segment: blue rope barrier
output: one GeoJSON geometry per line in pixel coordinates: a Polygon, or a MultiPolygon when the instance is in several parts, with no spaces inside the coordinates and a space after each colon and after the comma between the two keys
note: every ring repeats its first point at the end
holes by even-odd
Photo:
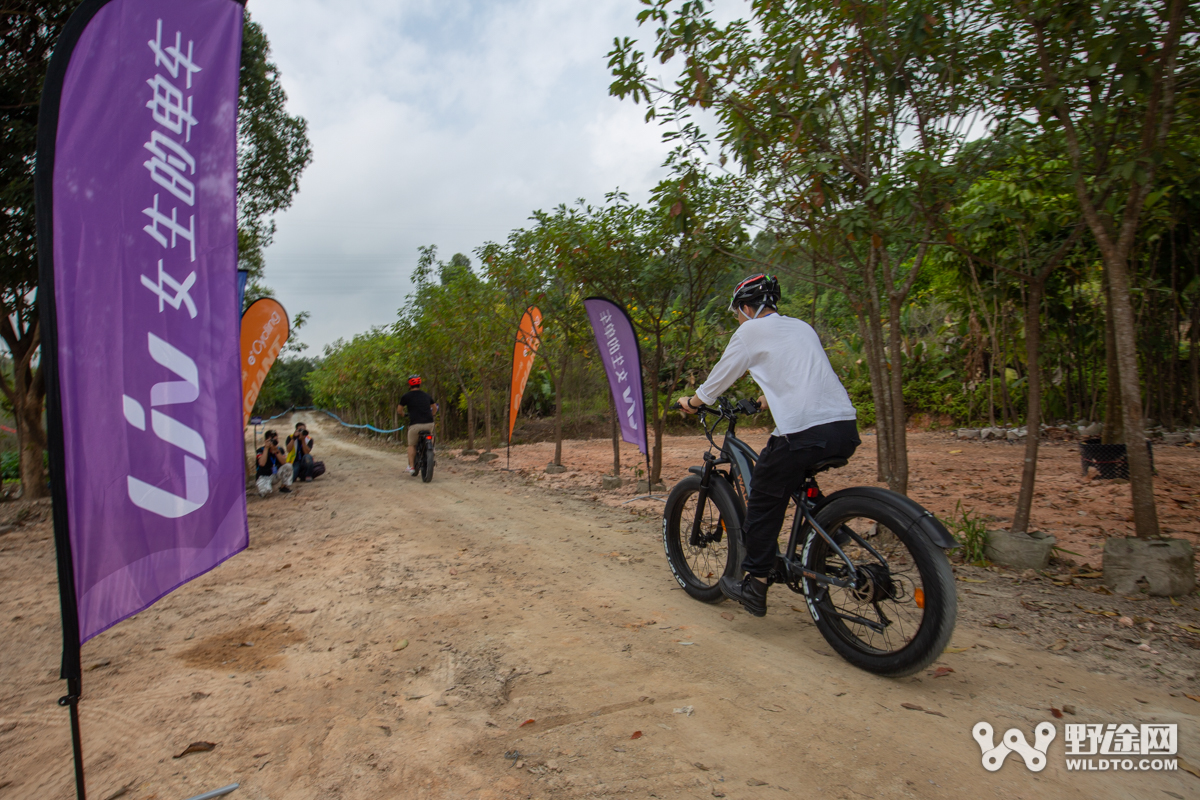
{"type": "Polygon", "coordinates": [[[268,421],[276,419],[294,411],[307,410],[311,410],[318,411],[331,417],[337,421],[343,426],[356,429],[364,429],[383,434],[387,434],[399,432],[405,430],[406,426],[402,426],[395,429],[384,430],[369,424],[354,424],[345,422],[335,414],[325,409],[318,409],[314,407],[301,407],[293,406],[274,416],[265,419],[264,421],[268,421]]]}
{"type": "Polygon", "coordinates": [[[349,428],[370,430],[377,433],[386,434],[395,433],[404,430],[406,426],[402,426],[395,429],[384,430],[369,424],[362,424],[362,425],[347,423],[335,414],[325,409],[312,409],[324,413],[337,421],[342,425],[349,428]]]}

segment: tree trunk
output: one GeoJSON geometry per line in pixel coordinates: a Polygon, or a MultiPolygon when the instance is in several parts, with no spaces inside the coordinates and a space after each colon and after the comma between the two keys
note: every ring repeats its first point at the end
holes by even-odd
{"type": "Polygon", "coordinates": [[[485,434],[486,440],[485,449],[489,452],[493,449],[494,445],[493,435],[492,392],[490,378],[484,381],[485,411],[485,434]]]}
{"type": "Polygon", "coordinates": [[[856,309],[860,331],[863,340],[872,392],[872,397],[875,404],[877,451],[877,481],[882,482],[889,482],[891,473],[891,460],[887,421],[890,417],[890,395],[887,378],[887,365],[882,353],[882,338],[881,323],[878,316],[870,311],[871,306],[867,304],[865,312],[856,309]]]}
{"type": "Polygon", "coordinates": [[[650,487],[660,482],[662,461],[663,439],[667,409],[660,410],[659,379],[663,357],[663,348],[661,333],[656,333],[656,345],[651,366],[651,379],[648,383],[652,389],[651,394],[653,405],[653,411],[655,440],[652,452],[652,458],[650,474],[648,478],[650,487]]]}
{"type": "Polygon", "coordinates": [[[1129,466],[1134,522],[1138,538],[1149,539],[1160,534],[1153,488],[1153,477],[1149,454],[1146,447],[1136,346],[1136,333],[1125,260],[1104,252],[1107,248],[1102,248],[1106,268],[1110,271],[1111,281],[1110,285],[1120,393],[1122,405],[1127,459],[1129,466]]]}
{"type": "Polygon", "coordinates": [[[1040,320],[1040,305],[1045,283],[1037,281],[1030,283],[1026,298],[1025,322],[1028,392],[1026,427],[1027,432],[1021,484],[1011,531],[1015,533],[1027,533],[1029,527],[1036,476],[1041,418],[1040,320]]]}
{"type": "Polygon", "coordinates": [[[1105,350],[1106,372],[1105,413],[1102,442],[1106,444],[1121,443],[1124,439],[1124,428],[1122,420],[1122,408],[1119,388],[1120,382],[1115,337],[1108,271],[1105,268],[1103,278],[1103,292],[1105,303],[1105,350]]]}
{"type": "Polygon", "coordinates": [[[903,393],[903,339],[900,327],[902,297],[897,293],[889,293],[889,347],[891,358],[890,384],[891,400],[891,433],[889,437],[889,446],[891,451],[892,473],[889,482],[890,490],[907,495],[908,471],[906,444],[906,414],[903,393]]]}
{"type": "Polygon", "coordinates": [[[471,450],[475,449],[474,441],[475,431],[474,397],[468,393],[467,396],[467,449],[471,450]]]}
{"type": "Polygon", "coordinates": [[[1189,334],[1190,398],[1192,424],[1200,423],[1200,297],[1193,304],[1190,317],[1189,334]]]}
{"type": "Polygon", "coordinates": [[[621,439],[620,432],[617,407],[609,392],[613,457],[613,470],[612,475],[619,478],[621,469],[620,456],[620,443],[621,439]]]}
{"type": "Polygon", "coordinates": [[[48,496],[43,460],[43,453],[47,445],[43,422],[45,395],[44,375],[40,366],[33,367],[34,357],[40,346],[40,325],[36,322],[20,337],[9,319],[4,319],[0,324],[0,330],[12,356],[13,381],[11,385],[0,375],[0,388],[12,405],[18,440],[19,455],[18,460],[23,498],[34,499],[48,496]]]}
{"type": "Polygon", "coordinates": [[[562,432],[563,428],[562,423],[564,410],[564,406],[562,394],[562,385],[563,381],[562,370],[560,370],[557,380],[555,380],[555,376],[551,375],[555,391],[555,451],[553,460],[553,464],[561,466],[562,458],[562,443],[563,437],[562,432]]]}

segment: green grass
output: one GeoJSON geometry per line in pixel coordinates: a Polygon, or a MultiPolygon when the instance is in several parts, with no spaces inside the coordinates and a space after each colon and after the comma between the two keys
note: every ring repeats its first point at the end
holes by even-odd
{"type": "Polygon", "coordinates": [[[987,564],[985,549],[988,537],[987,524],[985,519],[975,511],[963,508],[961,500],[957,502],[953,518],[942,521],[962,546],[962,555],[964,562],[978,566],[983,566],[987,564]]]}

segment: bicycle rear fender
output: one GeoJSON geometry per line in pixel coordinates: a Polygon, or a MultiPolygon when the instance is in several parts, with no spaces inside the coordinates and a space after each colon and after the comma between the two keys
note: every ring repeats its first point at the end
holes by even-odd
{"type": "Polygon", "coordinates": [[[819,513],[823,506],[837,498],[849,495],[869,496],[889,505],[902,516],[910,520],[905,532],[917,531],[930,543],[942,549],[952,549],[962,546],[947,530],[936,516],[908,497],[879,487],[852,487],[837,491],[826,497],[814,510],[814,515],[819,513]]]}

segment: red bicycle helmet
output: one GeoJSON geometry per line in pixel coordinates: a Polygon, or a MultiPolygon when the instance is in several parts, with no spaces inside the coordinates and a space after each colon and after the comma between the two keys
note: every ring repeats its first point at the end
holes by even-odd
{"type": "Polygon", "coordinates": [[[410,375],[407,382],[409,387],[418,387],[422,384],[422,379],[419,375],[413,374],[415,375],[410,375]]]}

